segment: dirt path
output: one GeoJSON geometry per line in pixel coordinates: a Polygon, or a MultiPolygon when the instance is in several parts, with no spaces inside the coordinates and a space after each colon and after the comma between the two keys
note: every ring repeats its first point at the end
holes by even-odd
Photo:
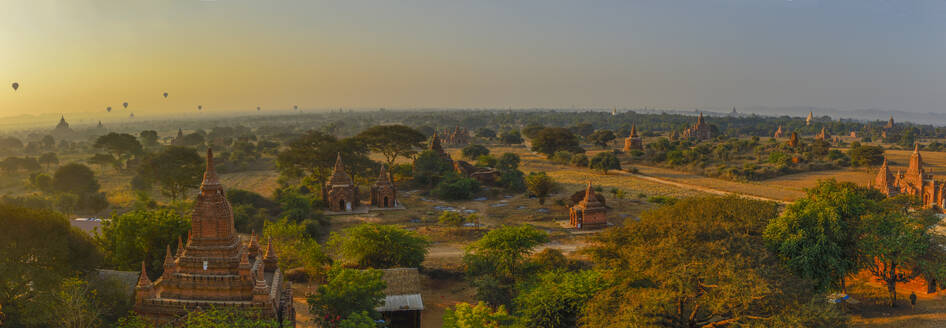
{"type": "Polygon", "coordinates": [[[736,195],[747,198],[766,201],[772,201],[784,204],[788,204],[791,203],[783,200],[747,194],[715,189],[707,187],[691,184],[687,184],[654,177],[620,171],[621,174],[653,182],[660,183],[682,188],[693,189],[708,193],[719,195],[736,195]]]}

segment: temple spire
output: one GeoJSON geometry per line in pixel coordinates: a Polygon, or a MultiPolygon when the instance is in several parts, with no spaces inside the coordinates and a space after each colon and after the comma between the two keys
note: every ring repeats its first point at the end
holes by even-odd
{"type": "Polygon", "coordinates": [[[699,124],[703,124],[704,122],[703,114],[704,113],[700,112],[697,123],[699,126],[699,124]]]}
{"type": "Polygon", "coordinates": [[[587,185],[584,200],[584,202],[589,202],[594,196],[593,197],[592,183],[589,181],[587,185]]]}
{"type": "Polygon", "coordinates": [[[145,262],[143,261],[142,260],[141,270],[139,278],[136,286],[139,287],[151,287],[152,283],[150,279],[148,278],[146,270],[145,262]]]}
{"type": "Polygon", "coordinates": [[[636,124],[633,124],[632,127],[630,134],[630,137],[637,137],[636,124]]]}
{"type": "Polygon", "coordinates": [[[336,162],[334,168],[335,171],[344,171],[344,167],[343,165],[341,156],[339,151],[337,154],[336,162]]]}
{"type": "Polygon", "coordinates": [[[212,188],[220,189],[221,185],[216,174],[212,148],[208,148],[207,151],[206,168],[201,186],[201,190],[212,188]]]}
{"type": "Polygon", "coordinates": [[[337,157],[335,165],[332,174],[329,181],[330,185],[335,186],[341,186],[352,185],[352,181],[350,177],[345,170],[340,153],[337,153],[337,157]]]}
{"type": "Polygon", "coordinates": [[[167,267],[173,266],[173,257],[170,248],[170,244],[166,245],[166,255],[164,263],[164,266],[167,267]]]}
{"type": "Polygon", "coordinates": [[[176,257],[180,257],[183,253],[184,248],[183,245],[182,239],[179,235],[178,237],[178,244],[176,253],[176,257]]]}
{"type": "Polygon", "coordinates": [[[264,256],[264,258],[268,259],[272,259],[277,257],[276,253],[274,249],[272,238],[270,237],[268,240],[266,252],[264,256]]]}
{"type": "Polygon", "coordinates": [[[379,175],[376,183],[379,184],[385,184],[390,183],[390,181],[386,165],[382,164],[381,165],[379,175]]]}
{"type": "Polygon", "coordinates": [[[431,150],[435,150],[439,152],[442,152],[442,145],[441,147],[440,139],[436,131],[435,131],[431,138],[431,140],[429,144],[429,149],[431,150]]]}

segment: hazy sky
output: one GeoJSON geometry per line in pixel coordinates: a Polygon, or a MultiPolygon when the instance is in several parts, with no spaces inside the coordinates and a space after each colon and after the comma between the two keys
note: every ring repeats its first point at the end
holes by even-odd
{"type": "Polygon", "coordinates": [[[731,106],[812,106],[844,109],[877,108],[946,113],[946,1],[778,1],[774,0],[532,1],[387,1],[138,1],[133,0],[9,1],[0,2],[0,107],[0,116],[28,113],[95,112],[113,106],[113,115],[124,115],[120,104],[127,100],[136,115],[176,111],[195,111],[198,104],[210,111],[288,108],[297,103],[301,108],[534,107],[624,107],[725,108],[731,106]],[[16,80],[22,86],[16,93],[8,86],[16,80]]]}

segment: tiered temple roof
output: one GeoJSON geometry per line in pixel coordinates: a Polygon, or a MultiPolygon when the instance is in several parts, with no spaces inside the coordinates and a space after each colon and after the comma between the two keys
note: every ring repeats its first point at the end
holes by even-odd
{"type": "Polygon", "coordinates": [[[705,123],[702,111],[700,113],[697,122],[691,127],[683,131],[683,137],[686,138],[701,140],[712,139],[712,130],[709,124],[705,123]]]}
{"type": "Polygon", "coordinates": [[[247,244],[242,243],[235,230],[232,210],[215,171],[212,150],[207,150],[207,166],[191,218],[191,230],[185,243],[179,239],[177,252],[173,256],[169,244],[166,250],[163,275],[152,283],[148,278],[143,264],[136,292],[135,312],[156,324],[174,323],[189,312],[201,308],[231,308],[273,319],[295,321],[291,303],[287,304],[284,299],[291,299],[291,290],[282,280],[282,274],[276,266],[275,252],[266,257],[250,252],[247,244]]]}

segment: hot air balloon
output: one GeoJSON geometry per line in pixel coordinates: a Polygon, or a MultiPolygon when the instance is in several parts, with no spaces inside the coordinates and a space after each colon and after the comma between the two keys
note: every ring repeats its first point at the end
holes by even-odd
{"type": "Polygon", "coordinates": [[[128,106],[128,102],[123,102],[123,106],[126,110],[128,106]]]}
{"type": "Polygon", "coordinates": [[[107,106],[106,109],[107,112],[110,112],[112,108],[109,106],[107,106]]]}
{"type": "Polygon", "coordinates": [[[164,98],[167,98],[168,96],[168,92],[164,92],[163,95],[164,98]]]}
{"type": "Polygon", "coordinates": [[[294,110],[298,110],[298,106],[296,105],[294,105],[293,108],[294,110]]]}
{"type": "Polygon", "coordinates": [[[19,85],[19,83],[17,82],[13,82],[12,84],[12,88],[14,89],[15,92],[18,89],[19,85]]]}
{"type": "Polygon", "coordinates": [[[130,118],[134,118],[134,113],[130,113],[130,118]]]}
{"type": "Polygon", "coordinates": [[[256,107],[257,111],[260,111],[262,109],[260,108],[262,107],[258,106],[256,107]]]}
{"type": "Polygon", "coordinates": [[[198,105],[197,108],[198,110],[202,110],[202,105],[198,105]]]}

